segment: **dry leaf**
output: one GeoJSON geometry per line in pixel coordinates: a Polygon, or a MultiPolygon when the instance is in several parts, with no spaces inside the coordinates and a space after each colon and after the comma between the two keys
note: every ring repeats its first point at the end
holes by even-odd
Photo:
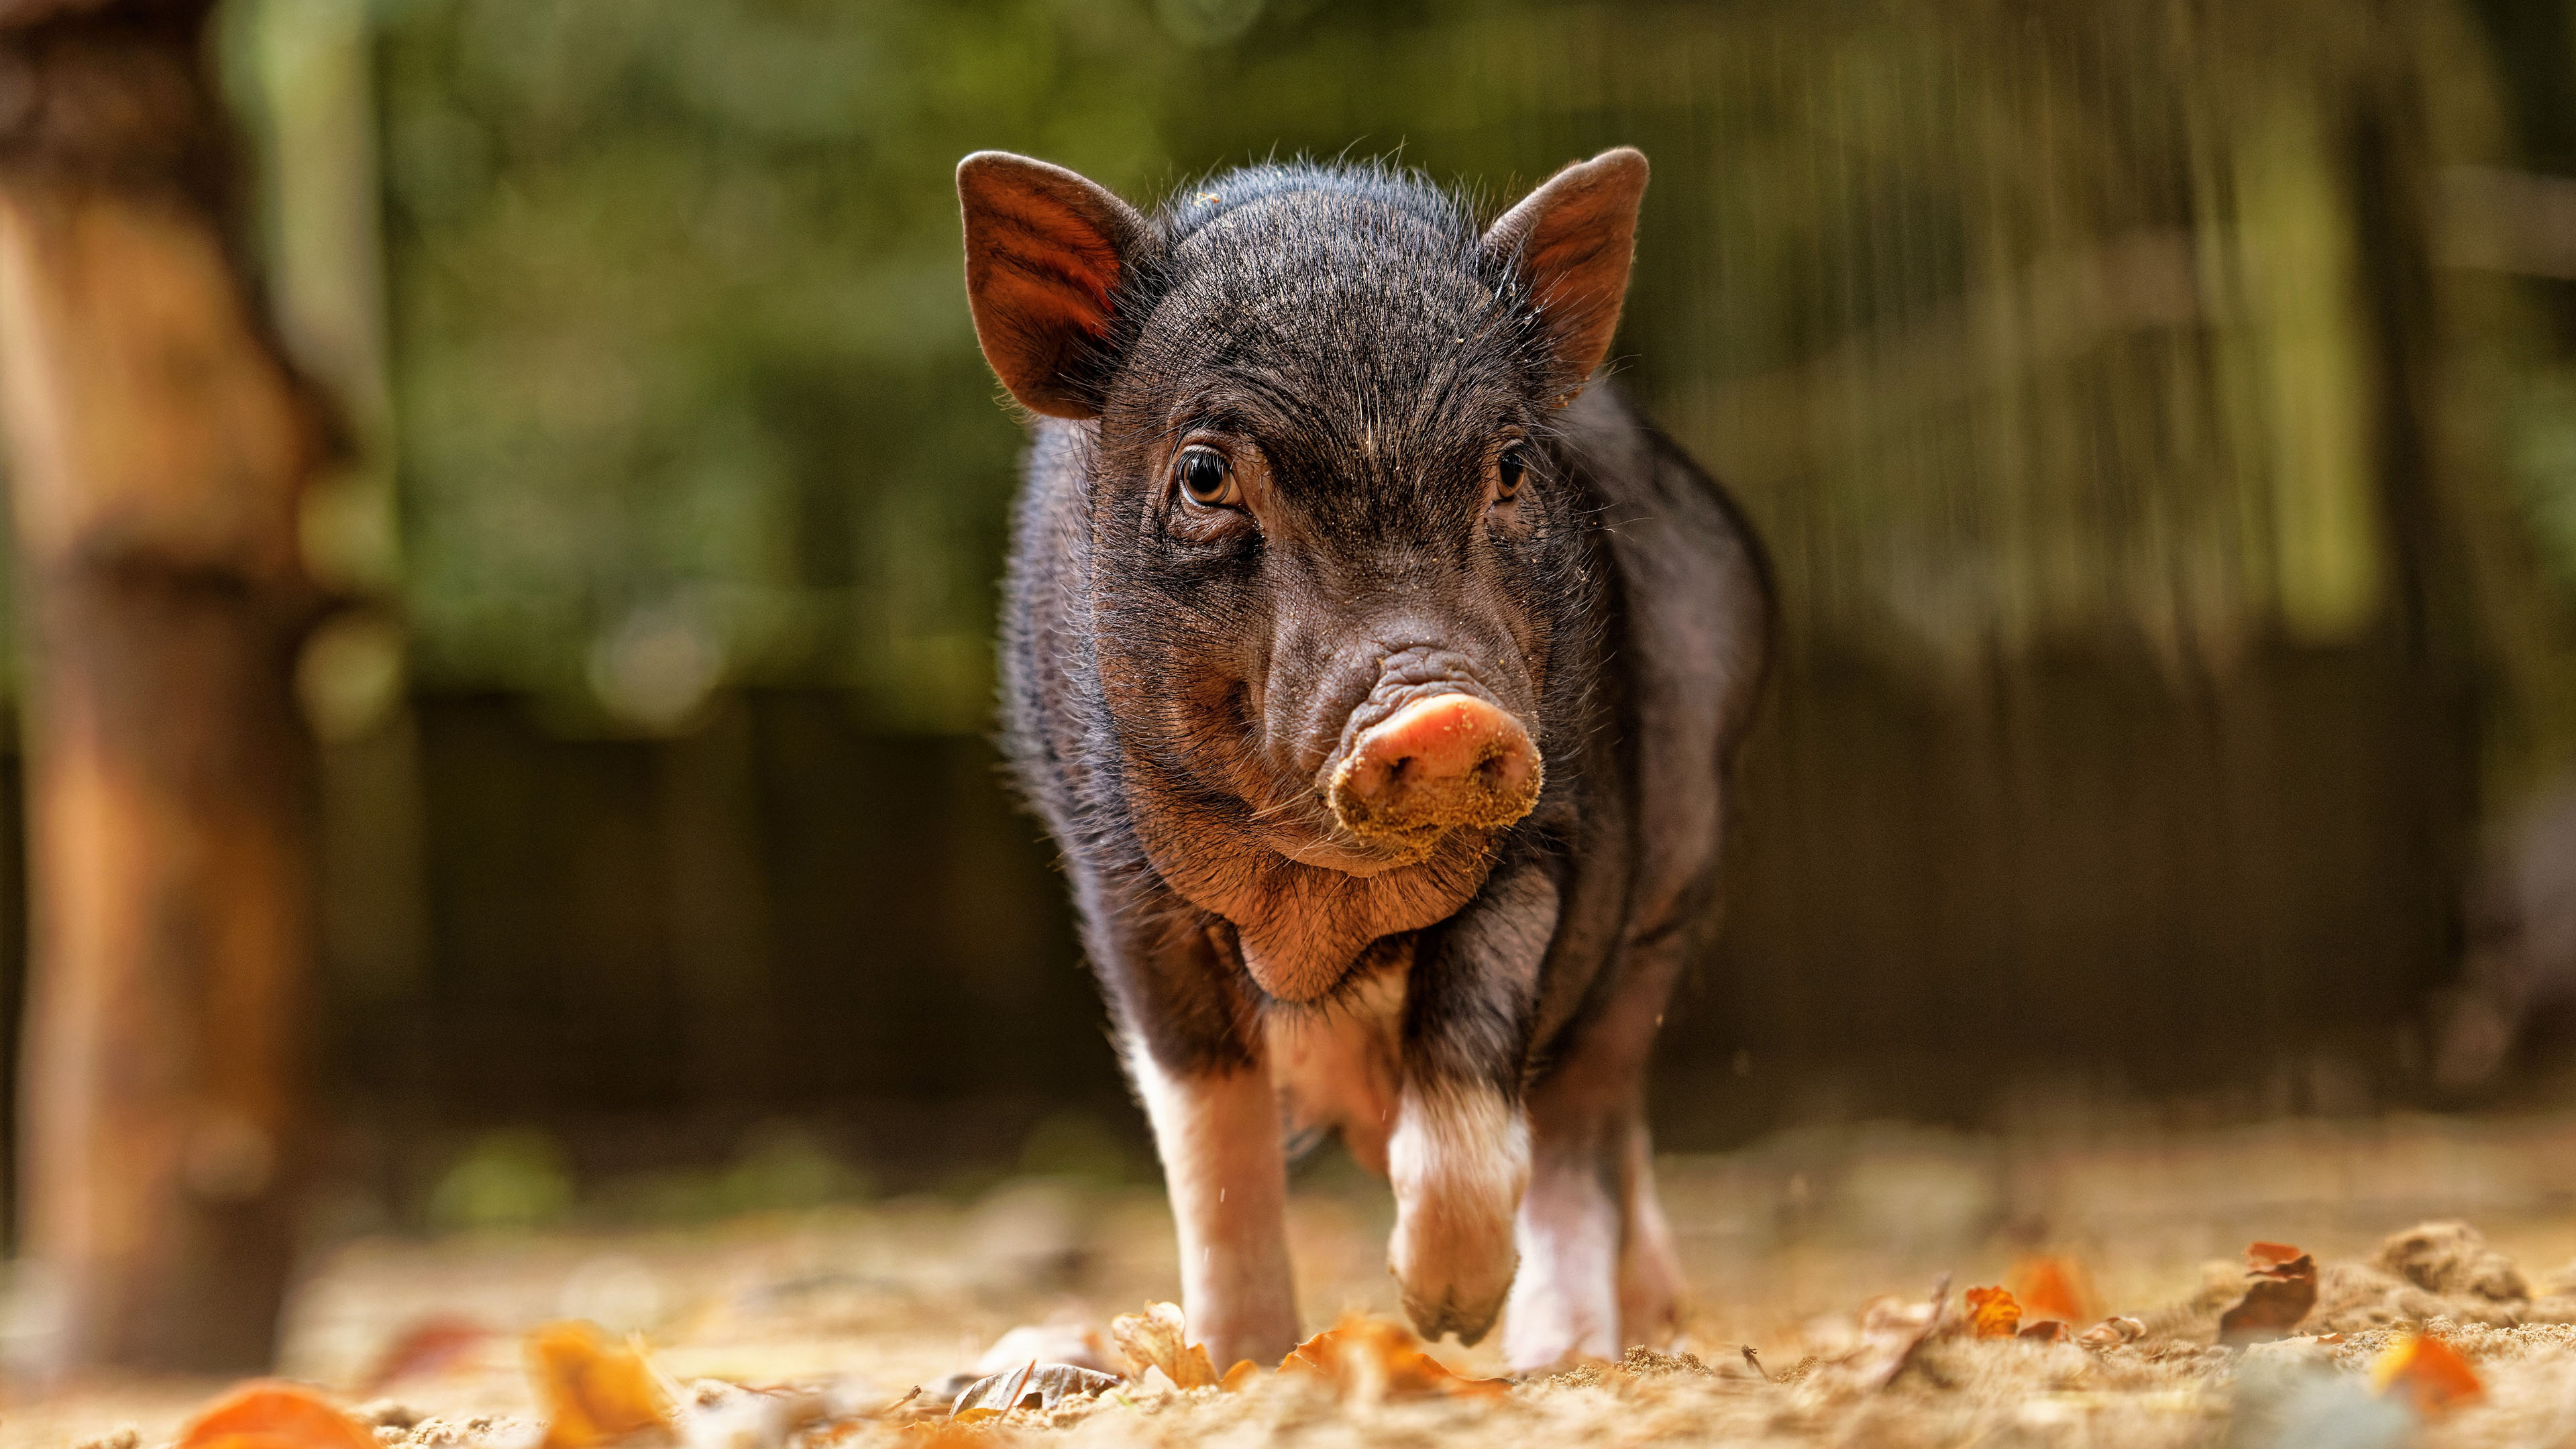
{"type": "Polygon", "coordinates": [[[2218,1341],[2223,1344],[2242,1344],[2276,1340],[2286,1336],[2313,1308],[2317,1294],[2316,1269],[2312,1257],[2292,1245],[2256,1241],[2246,1249],[2246,1272],[2252,1280],[2243,1299],[2220,1318],[2218,1341]]]}
{"type": "Polygon", "coordinates": [[[1220,1386],[1226,1393],[1241,1393],[1261,1371],[1258,1365],[1251,1359],[1241,1359],[1230,1367],[1222,1378],[1220,1386]]]}
{"type": "Polygon", "coordinates": [[[2385,1350],[2374,1363],[2372,1373],[2375,1388],[2383,1395],[2405,1401],[2421,1417],[2432,1418],[2484,1392],[2480,1378],[2464,1358],[2438,1338],[2419,1336],[2405,1339],[2385,1350]]]}
{"type": "Polygon", "coordinates": [[[636,1341],[622,1346],[607,1342],[594,1324],[566,1321],[534,1330],[526,1339],[527,1370],[548,1423],[541,1449],[589,1449],[649,1433],[668,1433],[672,1426],[673,1402],[636,1341]]]}
{"type": "Polygon", "coordinates": [[[2088,1276],[2077,1261],[2058,1255],[2036,1255],[2017,1262],[2009,1278],[2009,1286],[2028,1320],[2054,1320],[2070,1325],[2093,1320],[2096,1310],[2088,1276]]]}
{"type": "Polygon", "coordinates": [[[2070,1332],[2063,1320],[2045,1319],[2023,1326],[2015,1336],[2021,1340],[2039,1342],[2061,1342],[2070,1339],[2070,1332]]]}
{"type": "Polygon", "coordinates": [[[1835,1361],[1838,1371],[1850,1375],[1861,1389],[1885,1389],[1899,1381],[1915,1363],[1925,1344],[1942,1335],[1961,1331],[1950,1312],[1950,1277],[1945,1273],[1935,1280],[1930,1301],[1912,1305],[1890,1298],[1875,1300],[1863,1308],[1859,1323],[1861,1344],[1835,1361]]]}
{"type": "Polygon", "coordinates": [[[972,1384],[956,1398],[951,1417],[973,1423],[973,1416],[986,1416],[1033,1405],[1042,1410],[1053,1410],[1066,1400],[1093,1396],[1121,1382],[1116,1376],[1068,1364],[1040,1364],[1033,1361],[1009,1372],[991,1375],[972,1384]]]}
{"type": "Polygon", "coordinates": [[[449,1371],[468,1358],[491,1336],[491,1331],[479,1322],[456,1315],[431,1315],[413,1321],[388,1342],[359,1383],[358,1393],[371,1398],[398,1381],[449,1371]]]}
{"type": "Polygon", "coordinates": [[[1151,1303],[1138,1313],[1121,1315],[1112,1322],[1111,1337],[1126,1361],[1128,1378],[1141,1379],[1147,1368],[1160,1368],[1181,1390],[1215,1386],[1219,1379],[1203,1345],[1186,1343],[1184,1320],[1179,1306],[1167,1303],[1151,1303]]]}
{"type": "Polygon", "coordinates": [[[316,1392],[301,1386],[263,1379],[240,1386],[200,1412],[183,1430],[173,1449],[378,1449],[374,1434],[316,1392]]]}
{"type": "Polygon", "coordinates": [[[2131,1317],[2115,1316],[2104,1319],[2076,1336],[2076,1342],[2089,1349],[2102,1350],[2134,1342],[2144,1335],[2145,1327],[2141,1320],[2131,1317]]]}
{"type": "Polygon", "coordinates": [[[1340,1397],[1365,1402],[1407,1397],[1500,1395],[1509,1389],[1508,1380],[1459,1377],[1426,1353],[1408,1330],[1383,1320],[1352,1316],[1301,1344],[1279,1364],[1283,1374],[1317,1378],[1331,1385],[1340,1397]]]}
{"type": "Polygon", "coordinates": [[[1972,1337],[1979,1339],[2014,1337],[2018,1328],[2022,1310],[2010,1292],[2000,1287],[1971,1287],[1964,1295],[1972,1337]]]}
{"type": "Polygon", "coordinates": [[[968,1372],[978,1378],[1002,1372],[1033,1359],[1042,1364],[1062,1363],[1099,1372],[1114,1372],[1115,1362],[1104,1345],[1099,1330],[1087,1324],[1060,1322],[1021,1325],[1004,1332],[975,1362],[968,1372]]]}

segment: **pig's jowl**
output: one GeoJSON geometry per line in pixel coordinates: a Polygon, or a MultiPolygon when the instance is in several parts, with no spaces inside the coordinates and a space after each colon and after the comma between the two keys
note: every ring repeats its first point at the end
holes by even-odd
{"type": "Polygon", "coordinates": [[[1647,164],[1625,148],[1564,169],[1488,226],[1420,178],[1370,167],[1258,166],[1188,187],[1150,217],[1068,170],[992,152],[960,165],[970,303],[986,358],[1033,419],[1002,645],[1009,744],[1024,790],[1058,842],[1131,1076],[1153,1122],[1177,1224],[1186,1318],[1220,1363],[1278,1357],[1300,1337],[1282,1225],[1288,1151],[1330,1129],[1392,1184],[1398,1209],[1388,1262],[1416,1327],[1474,1342],[1502,1318],[1510,1361],[1527,1368],[1661,1338],[1675,1316],[1680,1278],[1651,1177],[1641,1078],[1673,979],[1712,929],[1726,769],[1762,676],[1769,607],[1759,547],[1724,493],[1595,373],[1622,310],[1647,164]]]}

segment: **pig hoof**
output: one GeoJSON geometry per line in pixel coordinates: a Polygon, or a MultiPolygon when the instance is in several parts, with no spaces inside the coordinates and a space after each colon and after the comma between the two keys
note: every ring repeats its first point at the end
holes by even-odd
{"type": "Polygon", "coordinates": [[[1468,1088],[1425,1093],[1408,1085],[1400,1102],[1397,1123],[1388,1145],[1389,1171],[1397,1202],[1397,1220],[1390,1244],[1389,1270],[1398,1283],[1407,1317],[1428,1340],[1454,1332],[1463,1343],[1474,1344],[1490,1331],[1501,1314],[1519,1265],[1514,1224],[1528,1179],[1529,1149],[1526,1125],[1519,1112],[1490,1089],[1468,1088]]]}

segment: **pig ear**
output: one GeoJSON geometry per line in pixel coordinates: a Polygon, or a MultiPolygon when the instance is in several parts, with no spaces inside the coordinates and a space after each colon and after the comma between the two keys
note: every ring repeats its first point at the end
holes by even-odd
{"type": "Polygon", "coordinates": [[[957,181],[964,219],[966,275],[974,324],[987,361],[1013,396],[1034,412],[1062,418],[1089,418],[1099,409],[1082,364],[1111,329],[1113,304],[1124,269],[1147,233],[1140,214],[1107,190],[1069,170],[1022,156],[990,151],[970,155],[958,166],[957,181]]]}
{"type": "Polygon", "coordinates": [[[1649,172],[1643,153],[1624,146],[1563,168],[1492,224],[1482,242],[1489,259],[1516,269],[1543,320],[1559,368],[1564,401],[1570,401],[1606,355],[1621,311],[1630,270],[1638,213],[1649,172]]]}

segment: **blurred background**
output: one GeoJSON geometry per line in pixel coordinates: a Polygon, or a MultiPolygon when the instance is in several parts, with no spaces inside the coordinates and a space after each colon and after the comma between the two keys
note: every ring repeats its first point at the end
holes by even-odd
{"type": "MultiPolygon", "coordinates": [[[[319,1079],[331,1230],[657,1220],[1052,1172],[1152,1181],[1046,845],[996,773],[990,638],[1020,431],[977,352],[961,290],[954,162],[985,146],[1045,156],[1149,203],[1206,170],[1278,155],[1388,157],[1500,206],[1564,161],[1629,142],[1654,160],[1618,376],[1743,501],[1777,558],[1784,630],[1772,697],[1742,767],[1723,948],[1691,978],[1662,1037],[1654,1109],[1660,1145],[1707,1153],[1870,1120],[1970,1135],[2072,1121],[2158,1131],[2561,1103],[2552,1015],[2576,999],[2576,468],[2576,7],[2563,0],[1599,4],[1210,0],[225,0],[215,59],[250,158],[244,238],[288,351],[340,400],[355,447],[305,494],[298,525],[307,568],[353,599],[303,645],[295,685],[321,747],[319,1079]]],[[[0,958],[20,973],[26,935],[13,905],[0,958]]]]}

